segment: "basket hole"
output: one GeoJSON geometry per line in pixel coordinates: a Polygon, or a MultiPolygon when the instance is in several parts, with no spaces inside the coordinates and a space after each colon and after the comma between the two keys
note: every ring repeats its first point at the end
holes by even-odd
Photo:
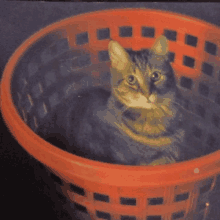
{"type": "Polygon", "coordinates": [[[41,83],[38,83],[39,87],[41,93],[43,93],[43,88],[41,83]]]}
{"type": "Polygon", "coordinates": [[[152,27],[142,27],[142,37],[145,37],[154,38],[155,34],[155,29],[152,27]]]}
{"type": "Polygon", "coordinates": [[[198,205],[198,211],[201,211],[205,209],[206,207],[206,203],[202,203],[198,205]]]}
{"type": "Polygon", "coordinates": [[[44,139],[51,144],[60,148],[61,149],[66,149],[67,143],[66,139],[60,134],[53,134],[48,136],[44,139]]]}
{"type": "Polygon", "coordinates": [[[70,59],[66,59],[65,61],[61,61],[59,64],[59,68],[60,72],[59,70],[61,76],[65,77],[69,75],[70,73],[72,62],[72,60],[70,59]]]}
{"type": "Polygon", "coordinates": [[[17,98],[18,99],[14,98],[20,102],[22,97],[20,93],[18,91],[17,93],[17,98]]]}
{"type": "Polygon", "coordinates": [[[102,218],[105,219],[110,220],[111,218],[110,214],[105,212],[100,211],[96,211],[96,215],[98,218],[102,218]]]}
{"type": "MultiPolygon", "coordinates": [[[[67,39],[68,38],[64,38],[57,40],[55,43],[56,48],[56,52],[57,54],[55,55],[61,54],[70,50],[69,43],[67,39]]],[[[53,52],[55,52],[54,50],[53,52]]]]}
{"type": "Polygon", "coordinates": [[[21,78],[21,80],[20,78],[18,83],[19,85],[19,89],[22,90],[26,87],[28,83],[26,79],[25,78],[21,78]]]}
{"type": "Polygon", "coordinates": [[[29,125],[30,127],[33,131],[37,131],[36,130],[38,127],[37,123],[36,125],[35,122],[34,117],[30,117],[29,121],[29,125]]]}
{"type": "Polygon", "coordinates": [[[47,112],[47,108],[44,102],[38,109],[38,113],[40,118],[44,118],[46,115],[48,111],[47,112]]]}
{"type": "Polygon", "coordinates": [[[206,97],[208,97],[209,93],[209,87],[206,85],[202,83],[201,84],[200,82],[199,87],[198,89],[200,94],[206,97]]]}
{"type": "Polygon", "coordinates": [[[195,110],[196,108],[196,112],[200,117],[205,118],[205,112],[206,114],[205,109],[203,106],[197,104],[195,110]]]}
{"type": "Polygon", "coordinates": [[[76,193],[77,194],[84,196],[85,196],[85,192],[84,189],[73,184],[70,184],[70,190],[76,193]]]}
{"type": "Polygon", "coordinates": [[[187,77],[181,77],[180,84],[182,87],[189,89],[193,88],[192,87],[193,82],[192,79],[191,79],[187,77]]]}
{"type": "Polygon", "coordinates": [[[173,213],[172,216],[172,220],[180,219],[180,218],[184,217],[185,211],[180,211],[182,212],[173,213]]]}
{"type": "Polygon", "coordinates": [[[132,37],[132,27],[128,26],[122,26],[124,27],[119,27],[119,36],[122,37],[132,37]]]}
{"type": "Polygon", "coordinates": [[[190,110],[191,104],[189,100],[187,99],[183,99],[182,102],[183,107],[188,110],[190,110]]]}
{"type": "Polygon", "coordinates": [[[218,116],[215,114],[213,114],[212,119],[212,123],[218,128],[219,128],[219,124],[220,120],[219,116],[218,116]]]}
{"type": "Polygon", "coordinates": [[[121,220],[136,220],[136,217],[134,216],[121,216],[121,220]]]}
{"type": "Polygon", "coordinates": [[[54,45],[50,47],[50,51],[51,55],[56,55],[58,52],[57,45],[54,45]]]}
{"type": "Polygon", "coordinates": [[[204,212],[201,212],[196,215],[196,219],[200,220],[204,220],[204,212]]]}
{"type": "Polygon", "coordinates": [[[145,220],[162,220],[162,217],[157,215],[153,215],[155,216],[147,216],[147,219],[145,220]]]}
{"type": "Polygon", "coordinates": [[[175,41],[176,41],[177,33],[176,31],[168,30],[164,30],[164,34],[168,40],[175,41]]]}
{"type": "Polygon", "coordinates": [[[57,183],[60,185],[64,184],[63,183],[61,179],[61,178],[56,175],[52,173],[50,173],[50,177],[57,183]]]}
{"type": "Polygon", "coordinates": [[[212,43],[213,42],[206,41],[205,44],[205,51],[210,54],[215,55],[216,55],[217,51],[217,47],[216,44],[212,43]]]}
{"type": "Polygon", "coordinates": [[[37,63],[30,62],[28,65],[28,69],[29,75],[30,77],[34,75],[38,70],[39,67],[37,63]]]}
{"type": "Polygon", "coordinates": [[[210,190],[212,185],[213,179],[209,179],[206,184],[207,185],[205,185],[201,187],[200,188],[200,194],[203,194],[209,191],[210,190]]]}
{"type": "Polygon", "coordinates": [[[195,59],[187,56],[184,56],[183,59],[183,65],[187,66],[191,68],[194,68],[195,64],[195,59]]]}
{"type": "MultiPolygon", "coordinates": [[[[78,72],[80,73],[75,73],[74,76],[74,82],[71,82],[70,85],[74,84],[73,85],[75,84],[76,86],[76,83],[80,83],[81,80],[84,80],[82,79],[88,75],[84,72],[78,72]]],[[[69,84],[68,85],[69,87],[69,84]]]]}
{"type": "Polygon", "coordinates": [[[220,81],[220,70],[218,70],[217,73],[218,77],[218,81],[220,81]]]}
{"type": "Polygon", "coordinates": [[[55,56],[57,52],[57,48],[56,45],[53,45],[53,46],[46,48],[41,54],[41,59],[43,63],[47,63],[48,62],[55,56]]]}
{"type": "Polygon", "coordinates": [[[185,44],[195,47],[197,46],[198,38],[194,36],[190,35],[186,35],[185,38],[185,44]]]}
{"type": "Polygon", "coordinates": [[[65,95],[69,95],[71,93],[75,90],[75,85],[77,87],[78,86],[77,83],[73,82],[69,83],[71,84],[67,84],[63,87],[63,91],[65,95]]]}
{"type": "Polygon", "coordinates": [[[181,93],[182,92],[177,92],[176,97],[179,103],[182,103],[183,97],[181,93]]]}
{"type": "Polygon", "coordinates": [[[186,200],[189,198],[189,193],[187,192],[188,193],[180,194],[176,195],[175,200],[175,202],[178,202],[186,200]]]}
{"type": "Polygon", "coordinates": [[[88,37],[88,32],[82,32],[84,33],[77,34],[76,37],[76,43],[77,45],[81,45],[85,44],[89,42],[88,37]]]}
{"type": "Polygon", "coordinates": [[[47,87],[56,82],[56,77],[54,72],[52,71],[51,71],[45,74],[45,82],[47,87]]]}
{"type": "Polygon", "coordinates": [[[109,39],[110,37],[110,29],[108,28],[104,28],[102,29],[98,29],[97,32],[97,39],[100,40],[109,39]]]}
{"type": "Polygon", "coordinates": [[[27,80],[24,78],[20,78],[17,80],[18,90],[18,91],[23,92],[28,83],[27,84],[27,80]]]}
{"type": "Polygon", "coordinates": [[[79,204],[77,203],[73,203],[75,204],[75,208],[79,211],[86,213],[88,213],[86,207],[79,204]]]}
{"type": "Polygon", "coordinates": [[[141,51],[145,53],[149,53],[150,51],[150,49],[148,48],[141,48],[141,51]]]}
{"type": "Polygon", "coordinates": [[[77,61],[78,67],[82,67],[89,66],[91,63],[91,59],[89,54],[82,56],[77,59],[78,63],[77,61]]]}
{"type": "Polygon", "coordinates": [[[109,81],[110,83],[111,76],[110,72],[102,72],[100,78],[101,76],[101,80],[104,81],[109,81]]]}
{"type": "Polygon", "coordinates": [[[93,81],[91,77],[92,76],[88,76],[84,77],[81,81],[80,84],[83,89],[84,86],[88,87],[93,86],[93,81]]]}
{"type": "Polygon", "coordinates": [[[220,93],[217,93],[215,98],[215,102],[219,105],[220,105],[220,93]]]}
{"type": "Polygon", "coordinates": [[[23,120],[27,123],[27,116],[25,111],[24,110],[23,108],[22,110],[22,116],[23,120]]]}
{"type": "Polygon", "coordinates": [[[127,51],[125,52],[129,52],[128,53],[133,51],[132,48],[123,48],[127,51]]]}
{"type": "Polygon", "coordinates": [[[192,129],[192,131],[193,135],[197,138],[201,138],[202,134],[202,130],[196,126],[194,125],[192,129]]]}
{"type": "Polygon", "coordinates": [[[108,51],[99,51],[98,54],[98,58],[100,62],[105,61],[109,61],[109,55],[108,51]]]}
{"type": "Polygon", "coordinates": [[[171,52],[169,52],[168,56],[169,62],[174,62],[175,58],[175,53],[171,52]]]}
{"type": "Polygon", "coordinates": [[[123,205],[130,205],[135,206],[136,204],[136,199],[134,198],[126,198],[122,197],[121,199],[120,197],[120,203],[123,205]]]}
{"type": "Polygon", "coordinates": [[[29,96],[26,96],[24,102],[23,102],[25,110],[28,112],[30,112],[30,111],[32,107],[32,106],[28,97],[29,96]]]}
{"type": "Polygon", "coordinates": [[[217,150],[219,150],[219,146],[215,143],[217,143],[216,139],[212,134],[208,134],[207,140],[206,142],[207,146],[204,152],[204,154],[209,154],[216,151],[217,150]]]}
{"type": "Polygon", "coordinates": [[[206,142],[210,149],[211,147],[211,150],[214,146],[215,147],[216,140],[211,133],[210,135],[209,133],[207,140],[207,142],[206,142]]]}
{"type": "Polygon", "coordinates": [[[51,108],[55,107],[58,103],[59,105],[59,102],[58,93],[56,93],[52,94],[49,98],[49,100],[51,108]]]}
{"type": "Polygon", "coordinates": [[[42,91],[43,93],[42,86],[39,82],[38,84],[33,86],[31,92],[32,90],[32,95],[33,97],[37,98],[41,95],[42,91]]]}
{"type": "Polygon", "coordinates": [[[148,204],[151,205],[159,205],[163,204],[163,198],[161,197],[157,197],[159,198],[149,198],[148,200],[148,204]]]}
{"type": "Polygon", "coordinates": [[[216,191],[220,190],[220,174],[218,175],[217,176],[216,180],[215,189],[216,191]]]}
{"type": "Polygon", "coordinates": [[[35,128],[38,128],[37,118],[35,116],[33,117],[34,123],[35,128]]]}
{"type": "Polygon", "coordinates": [[[210,76],[214,75],[213,74],[213,66],[207,63],[203,63],[202,68],[202,72],[207,75],[210,76]]]}
{"type": "Polygon", "coordinates": [[[108,202],[109,202],[109,196],[107,195],[96,193],[94,193],[94,199],[99,201],[108,202]]]}

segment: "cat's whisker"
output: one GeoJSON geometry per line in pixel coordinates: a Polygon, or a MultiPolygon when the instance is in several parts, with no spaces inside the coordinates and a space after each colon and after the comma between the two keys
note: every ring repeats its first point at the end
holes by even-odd
{"type": "Polygon", "coordinates": [[[172,117],[173,116],[173,112],[166,107],[167,106],[162,105],[160,106],[161,108],[164,112],[165,113],[170,116],[172,117]]]}
{"type": "Polygon", "coordinates": [[[166,131],[165,127],[163,125],[159,124],[158,125],[159,129],[162,131],[166,131]]]}

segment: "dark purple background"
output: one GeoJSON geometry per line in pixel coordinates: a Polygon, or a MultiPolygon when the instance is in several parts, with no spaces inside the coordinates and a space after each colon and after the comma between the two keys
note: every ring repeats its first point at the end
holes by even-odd
{"type": "MultiPolygon", "coordinates": [[[[55,21],[85,12],[111,8],[123,8],[127,7],[160,9],[184,14],[196,17],[220,26],[220,3],[140,3],[106,3],[102,2],[98,3],[53,2],[0,2],[0,70],[1,76],[6,63],[14,51],[24,40],[37,31],[55,21]]],[[[48,194],[52,186],[45,184],[43,174],[39,165],[35,160],[31,159],[27,153],[20,147],[10,134],[1,119],[0,124],[0,141],[1,145],[0,152],[1,179],[0,183],[3,183],[1,187],[1,218],[6,219],[20,218],[24,220],[28,219],[68,219],[59,209],[62,205],[61,201],[54,203],[48,194]]],[[[216,205],[213,209],[209,220],[216,220],[220,219],[219,202],[217,196],[212,199],[216,205]]]]}

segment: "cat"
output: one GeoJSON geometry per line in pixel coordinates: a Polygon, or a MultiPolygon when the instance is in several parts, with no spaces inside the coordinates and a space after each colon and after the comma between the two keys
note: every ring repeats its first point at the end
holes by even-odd
{"type": "Polygon", "coordinates": [[[168,40],[162,35],[156,39],[154,44],[150,50],[134,51],[127,51],[116,41],[110,40],[108,48],[111,65],[111,92],[99,87],[94,87],[83,89],[65,100],[51,115],[49,120],[39,127],[37,132],[41,137],[59,147],[66,150],[71,153],[90,159],[108,163],[128,165],[159,165],[178,162],[184,160],[183,151],[181,145],[185,135],[185,131],[179,126],[183,116],[177,105],[176,98],[178,91],[174,72],[168,58],[168,40]]]}

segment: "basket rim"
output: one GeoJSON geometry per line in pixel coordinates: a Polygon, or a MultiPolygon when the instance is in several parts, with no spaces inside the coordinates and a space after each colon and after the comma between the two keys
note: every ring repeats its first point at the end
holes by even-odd
{"type": "Polygon", "coordinates": [[[13,103],[11,92],[11,81],[14,69],[19,60],[23,54],[31,45],[35,43],[41,38],[49,33],[57,30],[61,27],[73,21],[76,22],[98,14],[103,15],[115,13],[117,14],[122,12],[127,14],[141,12],[155,13],[159,15],[173,16],[177,19],[189,19],[193,22],[198,22],[203,25],[213,28],[220,32],[220,28],[214,25],[199,19],[177,13],[158,10],[126,8],[127,9],[118,9],[102,10],[80,14],[79,15],[67,18],[54,23],[40,30],[31,36],[19,46],[10,58],[4,70],[1,85],[1,109],[4,120],[12,133],[22,147],[45,165],[62,173],[68,174],[71,178],[76,175],[94,182],[100,182],[108,184],[121,185],[140,186],[140,184],[153,186],[162,184],[164,185],[178,183],[181,179],[181,183],[198,180],[215,174],[220,173],[220,151],[218,151],[200,158],[174,164],[163,165],[154,167],[146,166],[130,166],[109,164],[82,158],[62,150],[52,145],[45,141],[32,131],[24,122],[13,103]],[[195,167],[199,169],[199,173],[194,172],[195,167]]]}

